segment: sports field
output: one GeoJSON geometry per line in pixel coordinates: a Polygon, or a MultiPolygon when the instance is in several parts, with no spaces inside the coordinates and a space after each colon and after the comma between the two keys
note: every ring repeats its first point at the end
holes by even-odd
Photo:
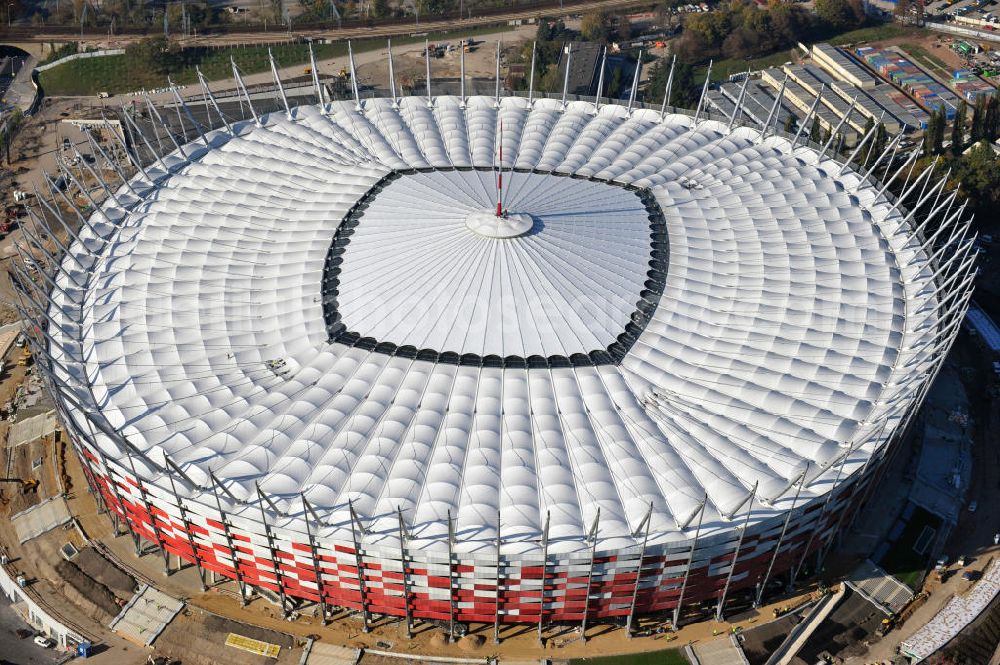
{"type": "Polygon", "coordinates": [[[941,518],[922,508],[917,507],[913,512],[900,535],[878,563],[882,568],[912,589],[917,592],[929,563],[929,551],[937,530],[941,525],[941,518]]]}
{"type": "Polygon", "coordinates": [[[574,659],[570,661],[571,665],[690,665],[679,648],[660,651],[612,656],[574,659]]]}

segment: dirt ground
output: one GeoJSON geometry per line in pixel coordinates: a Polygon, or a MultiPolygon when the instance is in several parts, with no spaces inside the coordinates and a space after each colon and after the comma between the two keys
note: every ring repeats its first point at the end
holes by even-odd
{"type": "Polygon", "coordinates": [[[293,638],[287,634],[229,620],[197,609],[187,608],[163,632],[154,643],[156,655],[180,660],[186,665],[215,665],[219,663],[239,663],[243,665],[264,665],[297,663],[301,655],[301,647],[305,640],[293,638]],[[224,645],[230,633],[281,646],[278,659],[268,658],[224,645]]]}
{"type": "MultiPolygon", "coordinates": [[[[426,76],[426,66],[422,46],[414,47],[410,46],[403,49],[393,49],[393,66],[397,84],[403,90],[411,90],[417,85],[422,86],[426,76]]],[[[465,66],[467,85],[471,85],[471,78],[494,80],[496,59],[495,42],[478,40],[473,52],[465,54],[465,66]]],[[[372,58],[357,67],[359,83],[373,85],[381,88],[387,88],[389,79],[387,53],[382,51],[381,57],[372,58]]],[[[449,79],[457,80],[460,76],[461,70],[460,54],[457,49],[442,57],[431,59],[431,71],[432,85],[434,80],[449,79]]]]}
{"type": "Polygon", "coordinates": [[[80,552],[72,561],[86,576],[105,587],[117,597],[127,600],[131,599],[138,587],[134,579],[120,569],[115,566],[94,549],[88,547],[80,552]]]}
{"type": "MultiPolygon", "coordinates": [[[[85,574],[73,561],[62,560],[57,563],[55,568],[59,578],[75,592],[80,597],[72,598],[78,606],[85,604],[91,606],[89,616],[101,622],[110,622],[119,612],[121,608],[116,602],[116,596],[104,585],[85,574]]],[[[64,589],[64,593],[69,593],[71,589],[64,589]]]]}
{"type": "Polygon", "coordinates": [[[0,515],[9,517],[41,502],[42,499],[57,493],[55,477],[51,462],[52,437],[48,437],[5,450],[2,458],[5,465],[5,478],[24,479],[35,479],[40,481],[40,485],[33,491],[23,491],[18,483],[12,481],[3,483],[0,487],[0,515]],[[36,469],[31,468],[36,460],[42,460],[41,466],[36,469]]]}
{"type": "MultiPolygon", "coordinates": [[[[146,650],[131,645],[108,630],[106,622],[118,612],[119,604],[113,600],[115,595],[127,599],[121,587],[128,586],[127,577],[100,557],[86,553],[84,536],[72,523],[52,530],[22,544],[18,543],[8,517],[12,508],[23,506],[22,501],[41,501],[57,493],[50,453],[42,468],[45,472],[43,482],[38,486],[37,497],[12,497],[6,506],[0,505],[0,541],[11,558],[6,572],[12,575],[22,574],[30,580],[26,591],[42,608],[59,617],[65,624],[97,645],[98,651],[91,661],[96,665],[137,665],[146,661],[146,650]],[[67,565],[59,551],[68,542],[83,552],[79,564],[67,565]],[[106,602],[111,593],[112,603],[106,602]],[[95,598],[102,604],[95,604],[95,598]]],[[[87,510],[97,511],[92,499],[86,492],[78,493],[77,488],[87,485],[77,462],[66,466],[66,471],[71,480],[63,485],[68,489],[66,496],[72,515],[88,517],[87,510]],[[83,496],[90,500],[90,507],[80,500],[83,496]]],[[[22,450],[52,447],[49,440],[19,446],[14,459],[19,459],[22,450]]],[[[6,463],[6,453],[4,448],[0,461],[6,463]]],[[[4,420],[2,437],[6,438],[6,424],[4,420]]],[[[64,454],[60,445],[56,457],[64,454]]],[[[69,460],[76,460],[75,454],[69,453],[69,460]]],[[[0,387],[5,388],[8,382],[2,382],[0,387]]]]}
{"type": "MultiPolygon", "coordinates": [[[[773,653],[784,641],[796,625],[801,622],[802,618],[799,613],[792,613],[779,619],[744,632],[740,637],[741,643],[746,657],[750,665],[764,665],[773,653]]],[[[803,613],[809,613],[807,608],[803,613]]]]}

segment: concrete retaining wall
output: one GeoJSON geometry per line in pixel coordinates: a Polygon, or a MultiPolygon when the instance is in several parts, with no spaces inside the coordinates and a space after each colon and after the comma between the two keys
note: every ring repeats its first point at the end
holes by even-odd
{"type": "Polygon", "coordinates": [[[41,72],[78,59],[83,59],[116,55],[121,55],[125,53],[125,49],[109,49],[73,54],[59,59],[50,63],[36,67],[35,72],[41,72]]]}
{"type": "Polygon", "coordinates": [[[67,627],[60,621],[41,608],[24,590],[20,588],[4,567],[0,565],[0,590],[14,603],[23,603],[27,610],[27,618],[33,627],[43,631],[58,642],[61,646],[66,647],[69,642],[78,643],[84,641],[84,637],[67,627]]]}

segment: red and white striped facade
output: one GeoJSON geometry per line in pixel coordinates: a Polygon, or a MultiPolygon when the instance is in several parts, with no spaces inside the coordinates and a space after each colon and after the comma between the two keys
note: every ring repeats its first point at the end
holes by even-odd
{"type": "Polygon", "coordinates": [[[714,538],[703,538],[692,553],[693,541],[647,549],[639,566],[640,546],[595,554],[592,580],[590,552],[572,556],[501,557],[499,579],[495,556],[465,557],[427,554],[418,550],[363,545],[360,549],[364,593],[359,578],[358,552],[350,542],[328,542],[270,525],[270,540],[259,518],[222,514],[203,503],[180,501],[156,487],[137,483],[134,476],[115,462],[104,461],[83,445],[79,449],[89,480],[99,493],[106,507],[143,540],[217,575],[304,601],[320,602],[319,585],[326,606],[403,617],[408,603],[413,619],[493,623],[498,613],[502,623],[538,623],[549,623],[582,621],[585,609],[591,621],[629,616],[638,583],[635,614],[662,613],[676,608],[687,572],[684,606],[715,611],[733,567],[728,593],[730,598],[742,590],[754,590],[772,565],[772,579],[786,576],[799,565],[814,569],[814,560],[858,509],[878,468],[875,463],[840,484],[833,498],[816,500],[793,512],[776,558],[775,549],[785,524],[782,515],[749,529],[741,543],[738,529],[714,538]]]}

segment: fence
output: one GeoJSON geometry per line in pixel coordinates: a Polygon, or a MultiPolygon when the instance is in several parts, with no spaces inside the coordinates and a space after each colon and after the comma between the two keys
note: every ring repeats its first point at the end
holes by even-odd
{"type": "Polygon", "coordinates": [[[125,53],[125,49],[107,49],[73,54],[69,55],[47,64],[39,66],[35,68],[35,72],[42,72],[78,59],[83,59],[117,55],[121,55],[125,53]]]}
{"type": "Polygon", "coordinates": [[[978,40],[984,40],[996,42],[1000,42],[1000,32],[996,32],[964,27],[960,27],[945,23],[927,21],[923,26],[928,29],[949,34],[971,38],[978,40]]]}

